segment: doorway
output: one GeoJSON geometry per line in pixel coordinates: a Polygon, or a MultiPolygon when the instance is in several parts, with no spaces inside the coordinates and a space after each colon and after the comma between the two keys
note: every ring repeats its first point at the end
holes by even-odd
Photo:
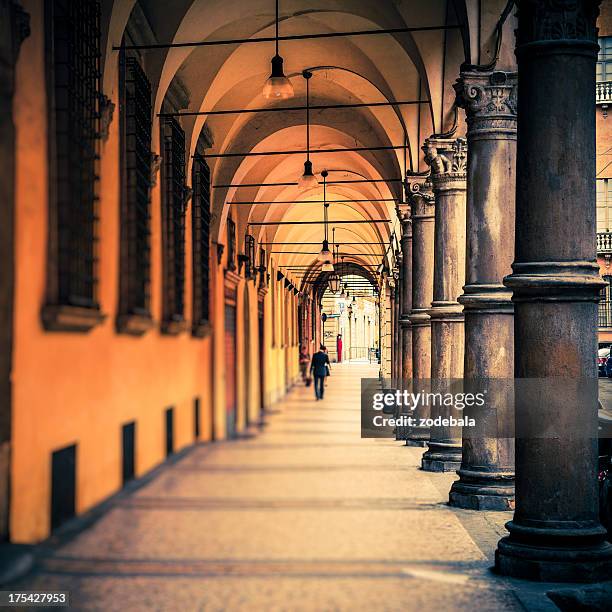
{"type": "Polygon", "coordinates": [[[225,354],[226,386],[225,390],[226,400],[226,437],[229,439],[236,437],[237,408],[236,377],[236,311],[235,290],[233,290],[233,301],[231,295],[226,294],[225,313],[225,354]]]}

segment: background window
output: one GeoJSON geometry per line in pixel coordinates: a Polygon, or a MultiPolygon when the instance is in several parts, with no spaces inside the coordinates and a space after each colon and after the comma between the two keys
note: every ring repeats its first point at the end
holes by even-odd
{"type": "Polygon", "coordinates": [[[597,231],[598,233],[611,231],[612,223],[612,180],[603,179],[596,180],[597,231]]]}
{"type": "Polygon", "coordinates": [[[163,259],[163,313],[162,332],[167,333],[178,333],[183,330],[184,316],[185,256],[185,214],[187,199],[187,190],[185,180],[185,134],[177,120],[171,117],[165,117],[161,124],[163,149],[162,178],[162,237],[163,259]]]}
{"type": "Polygon", "coordinates": [[[210,264],[209,260],[210,242],[210,170],[204,159],[198,156],[194,160],[192,178],[193,191],[192,212],[193,278],[193,334],[200,337],[206,330],[206,325],[209,320],[209,286],[210,264]]]}
{"type": "Polygon", "coordinates": [[[597,82],[612,81],[612,36],[608,37],[603,37],[599,38],[599,42],[600,48],[596,71],[597,69],[596,76],[597,82]]]}
{"type": "Polygon", "coordinates": [[[150,198],[151,176],[151,119],[152,115],[151,86],[137,58],[123,58],[120,64],[120,72],[121,172],[122,185],[121,200],[120,287],[119,315],[117,322],[119,331],[136,334],[143,334],[151,326],[150,305],[150,198]]]}
{"type": "Polygon", "coordinates": [[[100,3],[96,0],[50,0],[48,5],[49,25],[48,49],[49,73],[50,194],[49,201],[49,268],[47,304],[43,310],[43,321],[47,329],[82,331],[89,329],[102,319],[96,299],[96,222],[101,99],[100,72],[100,3]]]}

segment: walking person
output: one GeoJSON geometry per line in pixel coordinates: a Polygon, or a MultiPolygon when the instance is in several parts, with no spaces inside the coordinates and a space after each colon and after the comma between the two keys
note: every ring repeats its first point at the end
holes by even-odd
{"type": "Polygon", "coordinates": [[[328,374],[328,370],[330,362],[328,354],[326,352],[326,347],[321,344],[319,351],[313,355],[311,363],[310,370],[314,377],[314,383],[315,395],[317,400],[322,400],[324,393],[324,384],[325,378],[328,374]]]}

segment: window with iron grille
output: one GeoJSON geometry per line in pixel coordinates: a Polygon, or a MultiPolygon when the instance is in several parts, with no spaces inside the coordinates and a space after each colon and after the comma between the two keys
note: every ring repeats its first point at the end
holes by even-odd
{"type": "Polygon", "coordinates": [[[612,310],[611,306],[612,302],[612,289],[611,285],[612,277],[608,276],[604,276],[603,279],[607,284],[600,290],[600,298],[598,308],[598,324],[599,328],[607,328],[612,327],[612,310]]]}
{"type": "Polygon", "coordinates": [[[86,331],[103,320],[96,297],[96,227],[101,95],[100,80],[100,2],[96,0],[48,0],[47,42],[49,118],[49,258],[47,292],[47,304],[41,313],[46,329],[57,330],[86,331]]]}
{"type": "Polygon", "coordinates": [[[209,319],[209,285],[210,263],[209,259],[210,247],[210,170],[205,160],[200,157],[196,157],[193,164],[192,179],[193,190],[192,207],[192,237],[193,259],[193,334],[200,337],[206,332],[209,319]]]}
{"type": "Polygon", "coordinates": [[[178,333],[184,329],[185,250],[185,216],[187,191],[185,180],[185,134],[177,120],[172,117],[165,117],[161,123],[162,147],[162,238],[163,260],[163,319],[161,328],[164,333],[178,333]]]}
{"type": "Polygon", "coordinates": [[[245,237],[245,245],[244,249],[245,263],[245,276],[248,280],[255,276],[255,238],[251,235],[247,234],[245,237]]]}
{"type": "Polygon", "coordinates": [[[151,124],[152,109],[150,84],[137,59],[133,57],[126,58],[122,56],[120,67],[120,86],[121,92],[120,111],[121,133],[121,172],[122,190],[121,195],[120,290],[119,315],[117,321],[119,331],[139,335],[151,327],[150,302],[150,198],[151,176],[151,124]]]}
{"type": "Polygon", "coordinates": [[[227,246],[228,250],[227,269],[232,271],[236,269],[236,226],[233,220],[228,216],[227,223],[227,246]]]}
{"type": "Polygon", "coordinates": [[[263,288],[266,284],[266,253],[265,249],[260,247],[259,254],[259,271],[260,273],[259,286],[263,288]]]}

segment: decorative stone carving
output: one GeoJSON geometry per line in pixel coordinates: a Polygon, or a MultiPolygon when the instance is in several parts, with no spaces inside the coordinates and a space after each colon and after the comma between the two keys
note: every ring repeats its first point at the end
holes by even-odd
{"type": "Polygon", "coordinates": [[[465,138],[449,139],[434,137],[427,138],[422,149],[424,153],[425,162],[431,167],[431,177],[435,190],[436,186],[436,179],[442,178],[465,180],[467,164],[467,142],[465,138]]]}
{"type": "Polygon", "coordinates": [[[597,43],[597,30],[595,26],[601,0],[518,0],[520,27],[517,32],[517,43],[519,47],[532,42],[571,40],[582,40],[597,43]]]}
{"type": "Polygon", "coordinates": [[[408,185],[408,198],[411,208],[411,219],[418,217],[433,217],[435,208],[435,197],[433,191],[433,187],[430,176],[423,182],[413,182],[408,185]]]}
{"type": "Polygon", "coordinates": [[[398,219],[402,226],[402,235],[404,232],[404,224],[410,224],[411,220],[411,213],[409,204],[399,204],[396,208],[396,212],[398,219]]]}
{"type": "Polygon", "coordinates": [[[503,132],[512,135],[516,135],[517,93],[517,72],[508,72],[496,71],[494,72],[462,72],[460,77],[454,85],[457,106],[466,110],[468,126],[468,140],[480,134],[485,135],[492,132],[503,132]]]}
{"type": "Polygon", "coordinates": [[[111,125],[114,113],[115,105],[107,96],[102,94],[100,97],[100,138],[104,143],[108,140],[110,132],[110,125],[111,125]]]}

